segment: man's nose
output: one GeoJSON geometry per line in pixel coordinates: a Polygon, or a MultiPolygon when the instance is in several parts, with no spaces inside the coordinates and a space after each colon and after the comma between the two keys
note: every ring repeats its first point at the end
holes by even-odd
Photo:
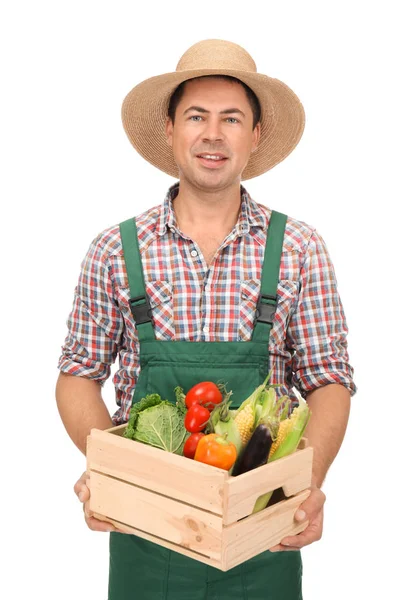
{"type": "Polygon", "coordinates": [[[203,140],[216,141],[222,140],[224,137],[221,127],[221,123],[219,119],[208,118],[205,123],[205,127],[203,131],[203,140]]]}

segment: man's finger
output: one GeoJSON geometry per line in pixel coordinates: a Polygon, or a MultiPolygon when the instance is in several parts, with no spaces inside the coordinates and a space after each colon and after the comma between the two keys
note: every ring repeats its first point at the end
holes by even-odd
{"type": "Polygon", "coordinates": [[[313,523],[306,528],[303,532],[298,534],[295,536],[287,536],[281,540],[281,545],[286,547],[287,546],[296,547],[298,548],[303,547],[321,539],[322,535],[322,528],[319,523],[313,523]]]}
{"type": "Polygon", "coordinates": [[[89,500],[90,494],[89,488],[85,485],[81,485],[81,486],[77,488],[76,493],[80,501],[84,503],[89,500]]]}
{"type": "Polygon", "coordinates": [[[111,523],[105,522],[100,520],[93,517],[88,517],[90,518],[86,518],[86,522],[89,528],[94,531],[111,532],[116,530],[111,523]]]}
{"type": "Polygon", "coordinates": [[[280,544],[268,549],[271,551],[269,552],[288,551],[299,551],[299,549],[298,547],[294,547],[284,546],[280,544]]]}
{"type": "Polygon", "coordinates": [[[85,471],[76,483],[75,482],[74,488],[74,492],[78,497],[80,492],[85,491],[89,489],[89,481],[90,481],[87,473],[85,471]]]}
{"type": "Polygon", "coordinates": [[[307,499],[300,505],[296,512],[294,516],[295,520],[300,522],[304,521],[308,519],[312,520],[321,510],[325,502],[326,498],[324,492],[315,486],[311,490],[311,492],[307,499]]]}

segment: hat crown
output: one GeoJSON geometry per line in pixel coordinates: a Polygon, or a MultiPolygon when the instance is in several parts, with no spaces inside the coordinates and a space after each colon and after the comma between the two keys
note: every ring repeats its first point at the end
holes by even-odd
{"type": "Polygon", "coordinates": [[[256,64],[248,52],[240,46],[232,42],[221,40],[210,39],[198,42],[189,48],[183,55],[179,61],[176,70],[177,72],[182,71],[202,69],[221,69],[225,70],[229,69],[241,71],[257,72],[256,64]]]}

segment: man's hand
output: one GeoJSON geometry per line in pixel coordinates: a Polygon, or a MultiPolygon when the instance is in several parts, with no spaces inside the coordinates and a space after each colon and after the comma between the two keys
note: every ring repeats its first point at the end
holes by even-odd
{"type": "Polygon", "coordinates": [[[74,490],[79,499],[83,504],[84,514],[86,523],[91,530],[96,531],[109,532],[118,530],[110,523],[100,520],[93,517],[93,512],[89,508],[89,500],[90,496],[89,483],[89,477],[85,471],[76,483],[74,487],[74,490]]]}
{"type": "Polygon", "coordinates": [[[270,548],[270,552],[283,551],[289,551],[298,550],[303,547],[321,539],[323,527],[323,508],[326,498],[325,494],[315,484],[310,487],[311,492],[309,496],[300,506],[295,515],[295,519],[300,522],[308,520],[310,525],[302,532],[294,536],[289,536],[282,539],[281,543],[270,548]]]}

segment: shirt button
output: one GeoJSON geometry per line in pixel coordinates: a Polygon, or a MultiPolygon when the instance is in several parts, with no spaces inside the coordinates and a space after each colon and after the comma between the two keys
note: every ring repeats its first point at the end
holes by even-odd
{"type": "Polygon", "coordinates": [[[209,333],[209,326],[208,328],[207,326],[203,328],[203,332],[205,333],[209,333]]]}
{"type": "Polygon", "coordinates": [[[196,250],[192,250],[190,254],[191,254],[192,257],[196,257],[198,254],[198,253],[196,250]]]}

